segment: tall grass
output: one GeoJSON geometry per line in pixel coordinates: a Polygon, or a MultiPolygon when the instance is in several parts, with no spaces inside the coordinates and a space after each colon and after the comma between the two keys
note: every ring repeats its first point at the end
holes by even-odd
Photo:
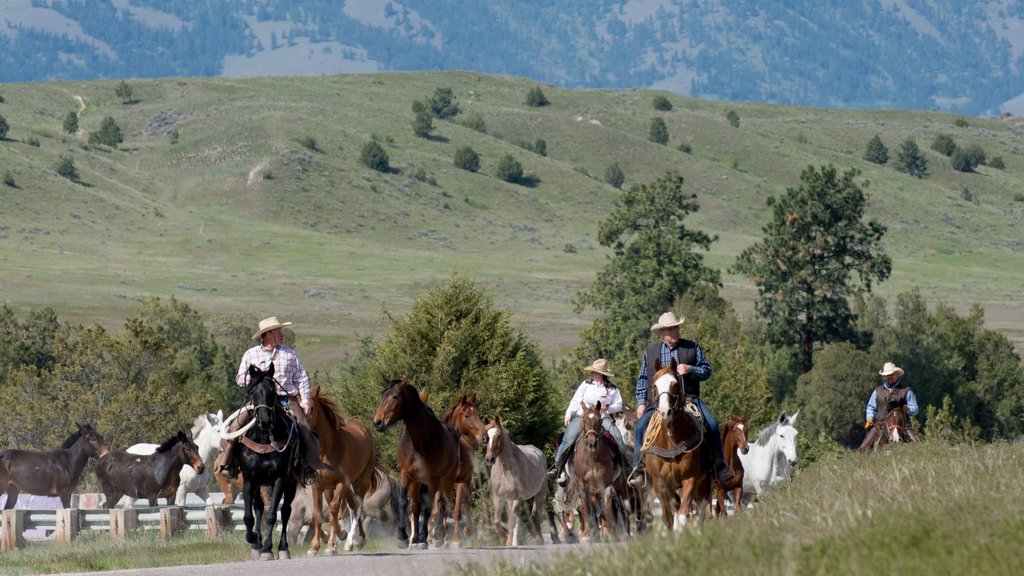
{"type": "Polygon", "coordinates": [[[753,508],[725,521],[708,521],[703,527],[668,536],[651,535],[633,540],[626,545],[587,550],[587,556],[575,555],[554,566],[534,565],[523,567],[502,564],[486,568],[473,564],[460,569],[462,574],[482,573],[508,575],[558,574],[562,576],[598,574],[781,574],[902,574],[1019,574],[1024,563],[1024,484],[1020,483],[1024,465],[1024,442],[983,446],[923,444],[872,455],[848,454],[833,463],[822,463],[798,475],[792,482],[774,489],[753,508]]]}

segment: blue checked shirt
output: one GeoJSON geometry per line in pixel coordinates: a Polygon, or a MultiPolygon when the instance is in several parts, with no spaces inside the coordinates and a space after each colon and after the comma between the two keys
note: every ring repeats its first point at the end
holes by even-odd
{"type": "MultiPolygon", "coordinates": [[[[695,344],[696,363],[687,376],[702,381],[707,380],[712,375],[712,368],[699,344],[695,344]]],[[[648,364],[648,359],[645,351],[639,375],[636,381],[636,398],[638,404],[647,404],[647,393],[649,384],[647,380],[648,364]]],[[[661,362],[662,366],[668,365],[675,356],[676,348],[670,348],[666,343],[662,342],[660,348],[661,362]]]]}

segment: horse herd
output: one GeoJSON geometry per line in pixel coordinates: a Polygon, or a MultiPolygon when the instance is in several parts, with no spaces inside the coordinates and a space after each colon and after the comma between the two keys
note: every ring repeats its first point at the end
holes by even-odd
{"type": "MultiPolygon", "coordinates": [[[[534,542],[542,543],[542,520],[546,511],[553,542],[613,539],[649,528],[653,498],[660,502],[662,519],[670,532],[691,519],[703,520],[709,512],[725,515],[727,495],[738,512],[750,497],[787,478],[797,461],[795,415],[785,413],[748,443],[746,419],[732,419],[721,428],[726,457],[736,474],[727,485],[716,485],[693,439],[699,436],[677,379],[660,377],[675,369],[668,365],[654,375],[659,408],[644,447],[648,482],[641,488],[627,484],[628,464],[601,429],[599,407],[591,407],[582,420],[583,426],[566,474],[550,493],[546,459],[539,447],[515,444],[499,415],[487,423],[480,417],[475,394],[462,395],[439,419],[429,404],[429,396],[404,379],[387,382],[371,424],[380,432],[400,422],[404,428],[397,447],[398,476],[393,478],[377,465],[375,439],[364,422],[342,416],[333,397],[314,388],[308,422],[320,440],[322,458],[335,472],[323,473],[306,491],[299,488],[296,435],[273,393],[273,371],[251,373],[247,402],[255,411],[238,450],[240,477],[233,482],[218,476],[227,504],[232,504],[240,479],[247,538],[255,558],[272,559],[272,535],[279,510],[282,524],[277,557],[289,558],[288,543],[297,537],[300,524],[309,523],[310,554],[334,554],[341,539],[346,551],[362,547],[373,520],[381,523],[402,548],[457,547],[473,533],[473,484],[489,478],[493,532],[504,545],[520,545],[524,528],[534,542]],[[486,446],[482,465],[477,455],[486,446]],[[347,514],[347,530],[340,525],[347,514]],[[324,534],[321,518],[330,530],[324,534]]],[[[187,493],[194,493],[210,504],[208,464],[219,448],[227,420],[219,413],[198,416],[189,431],[179,431],[159,444],[138,444],[125,451],[111,450],[97,431],[85,423],[58,448],[48,452],[10,450],[0,453],[0,491],[7,492],[7,508],[13,507],[19,493],[59,496],[65,508],[89,458],[97,458],[96,475],[108,509],[126,495],[127,507],[144,498],[154,507],[159,497],[183,506],[187,493]]],[[[620,413],[616,420],[627,443],[633,440],[629,412],[620,413]]]]}

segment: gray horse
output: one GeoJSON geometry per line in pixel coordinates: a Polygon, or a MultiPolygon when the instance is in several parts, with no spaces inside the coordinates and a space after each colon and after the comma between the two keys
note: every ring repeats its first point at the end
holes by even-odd
{"type": "MultiPolygon", "coordinates": [[[[512,442],[506,429],[502,426],[500,417],[496,417],[494,422],[487,426],[487,436],[488,440],[485,461],[491,468],[490,475],[494,520],[494,525],[499,538],[505,541],[505,546],[517,546],[517,540],[520,506],[525,503],[533,508],[528,511],[532,520],[527,527],[537,543],[543,543],[541,520],[548,494],[546,470],[546,460],[541,450],[532,445],[518,445],[512,442]],[[502,526],[502,509],[507,502],[508,533],[502,526]]],[[[552,526],[552,540],[558,542],[553,519],[548,518],[552,526]]]]}

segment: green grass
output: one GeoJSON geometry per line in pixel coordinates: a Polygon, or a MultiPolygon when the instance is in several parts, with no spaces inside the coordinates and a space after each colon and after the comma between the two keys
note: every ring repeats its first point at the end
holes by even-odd
{"type": "MultiPolygon", "coordinates": [[[[486,573],[501,575],[669,574],[812,574],[1017,574],[1024,563],[1024,549],[1019,545],[1024,528],[1024,484],[1019,482],[1024,443],[953,447],[939,444],[903,446],[892,452],[869,455],[849,453],[836,462],[818,464],[802,472],[791,482],[774,488],[755,508],[723,521],[709,521],[699,529],[691,528],[671,536],[651,535],[631,540],[621,548],[593,549],[553,566],[513,567],[505,564],[486,573]]],[[[481,573],[482,566],[468,566],[463,574],[481,573]]]]}
{"type": "MultiPolygon", "coordinates": [[[[387,328],[381,309],[402,313],[429,284],[459,271],[494,289],[496,300],[553,356],[572,347],[594,313],[574,314],[572,298],[595,278],[608,253],[596,243],[596,224],[612,210],[620,193],[599,178],[610,163],[618,161],[629,184],[653,180],[669,169],[679,170],[702,205],[689,224],[720,236],[708,255],[710,264],[725,269],[743,248],[757,240],[768,214],[764,199],[797,184],[803,167],[827,163],[860,169],[873,199],[868,214],[890,227],[884,243],[894,260],[893,277],[877,289],[887,296],[918,286],[926,297],[948,301],[963,310],[975,302],[985,305],[990,325],[1024,344],[1024,267],[1020,266],[1020,211],[1012,193],[1024,187],[1020,126],[1015,119],[973,119],[957,138],[1006,159],[1006,170],[979,169],[980,174],[955,173],[941,155],[926,150],[932,175],[922,181],[861,160],[864,145],[877,132],[893,154],[902,138],[914,136],[923,147],[954,121],[949,114],[911,111],[844,111],[679,99],[671,113],[651,110],[652,91],[544,89],[551,105],[533,109],[522,104],[531,81],[469,73],[409,73],[287,78],[133,80],[136,104],[120,105],[112,81],[6,84],[3,114],[12,126],[8,141],[0,142],[0,172],[10,172],[19,187],[0,186],[0,300],[20,310],[50,305],[65,319],[117,329],[145,296],[177,296],[211,319],[243,313],[257,319],[273,313],[294,321],[305,363],[311,368],[332,367],[352,351],[359,335],[381,335],[387,328]],[[477,112],[487,121],[487,135],[451,122],[436,122],[435,139],[415,138],[410,127],[410,104],[441,86],[452,87],[464,112],[477,112]],[[127,138],[119,151],[85,146],[86,134],[70,137],[60,131],[64,115],[77,108],[76,95],[86,100],[79,125],[93,131],[105,115],[114,116],[127,138]],[[392,173],[380,175],[359,164],[359,149],[375,134],[391,157],[392,173]],[[511,153],[538,182],[529,187],[504,183],[494,177],[497,161],[511,153]],[[178,142],[145,131],[149,120],[168,108],[182,112],[178,142]],[[451,165],[456,148],[469,145],[481,155],[481,171],[472,174],[451,165]],[[669,147],[647,142],[647,126],[656,113],[667,121],[671,137],[669,147]],[[56,177],[52,169],[61,153],[74,158],[82,184],[56,177]],[[535,155],[515,143],[545,139],[548,156],[535,155]],[[740,129],[729,127],[724,113],[734,107],[743,120],[740,129]],[[437,186],[413,178],[420,168],[437,179],[437,186]],[[314,137],[321,152],[310,152],[299,141],[314,137]],[[965,185],[979,198],[975,204],[960,198],[965,185]],[[679,141],[693,145],[692,155],[675,150],[679,141]]],[[[725,274],[725,295],[747,312],[757,291],[745,279],[725,274]]]]}

